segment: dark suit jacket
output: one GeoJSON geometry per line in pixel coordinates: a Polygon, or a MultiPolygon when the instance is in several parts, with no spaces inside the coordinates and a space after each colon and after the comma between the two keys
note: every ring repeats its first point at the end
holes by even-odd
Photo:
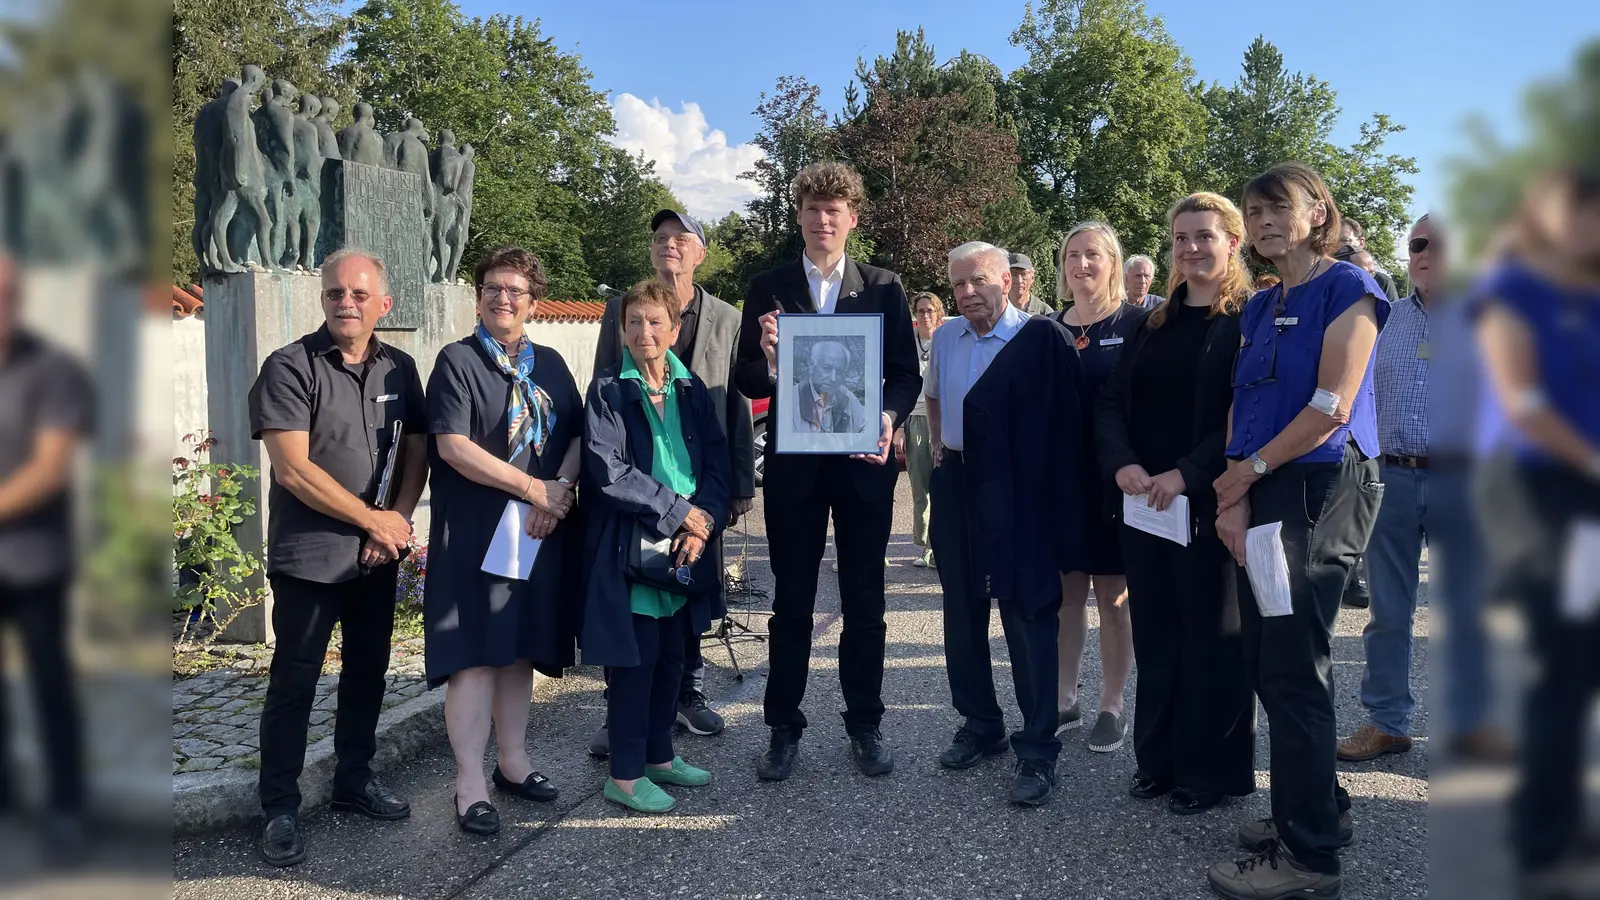
{"type": "MultiPolygon", "coordinates": [[[[922,388],[919,359],[905,292],[897,274],[846,258],[836,313],[881,313],[884,318],[882,357],[882,407],[898,428],[914,406],[922,388]]],[[[760,317],[777,308],[786,314],[816,313],[802,261],[798,259],[755,276],[747,286],[735,373],[737,388],[749,399],[770,398],[769,425],[785,421],[782,401],[789,392],[775,390],[761,346],[760,317]]],[[[824,458],[818,455],[777,453],[778,428],[769,428],[764,483],[765,490],[789,501],[799,501],[810,493],[824,458]]],[[[840,459],[861,497],[877,500],[892,496],[899,473],[892,460],[882,467],[865,461],[840,459]]]]}
{"type": "MultiPolygon", "coordinates": [[[[755,497],[753,425],[749,401],[734,387],[735,360],[740,338],[741,316],[736,308],[701,288],[700,318],[689,357],[681,361],[705,383],[714,406],[724,411],[721,417],[729,447],[732,477],[731,496],[737,500],[755,497]]],[[[592,372],[597,376],[621,362],[624,341],[620,319],[621,297],[606,301],[592,372]]]]}
{"type": "Polygon", "coordinates": [[[1060,601],[1060,573],[1085,569],[1088,557],[1087,530],[1099,516],[1098,494],[1086,491],[1086,479],[1058,476],[1090,464],[1081,427],[1086,403],[1080,361],[1065,327],[1048,317],[1036,316],[1026,322],[969,390],[963,403],[968,536],[973,590],[977,596],[1015,601],[1030,614],[1060,601]]]}
{"type": "MultiPolygon", "coordinates": [[[[600,372],[590,387],[586,404],[580,489],[584,502],[584,549],[589,568],[579,640],[584,664],[626,667],[640,664],[630,600],[630,586],[625,577],[624,543],[632,537],[634,520],[643,521],[662,534],[674,534],[695,505],[712,517],[714,541],[726,525],[730,505],[728,455],[719,413],[702,381],[695,375],[675,381],[682,430],[697,485],[692,498],[680,497],[653,476],[654,442],[638,381],[618,378],[620,365],[600,372]]],[[[694,635],[709,629],[720,576],[718,559],[708,550],[694,571],[696,582],[713,590],[690,595],[688,606],[694,635]]]]}
{"type": "MultiPolygon", "coordinates": [[[[1219,315],[1211,320],[1192,382],[1171,384],[1173,390],[1193,390],[1195,399],[1193,418],[1188,422],[1171,424],[1182,429],[1194,448],[1175,465],[1184,477],[1195,534],[1215,535],[1216,499],[1211,483],[1225,471],[1226,422],[1233,398],[1232,379],[1240,341],[1240,317],[1219,315]]],[[[1132,367],[1145,349],[1151,335],[1147,319],[1137,326],[1095,404],[1097,452],[1102,476],[1114,483],[1115,473],[1126,465],[1144,465],[1131,446],[1129,421],[1140,414],[1140,406],[1130,387],[1132,367]]],[[[1169,302],[1182,303],[1186,293],[1186,285],[1180,285],[1169,302]]]]}

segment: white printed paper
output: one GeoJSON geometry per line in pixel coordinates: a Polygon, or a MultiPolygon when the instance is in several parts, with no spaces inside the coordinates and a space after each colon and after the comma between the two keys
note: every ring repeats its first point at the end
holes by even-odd
{"type": "Polygon", "coordinates": [[[1291,615],[1293,611],[1286,554],[1281,538],[1282,522],[1248,528],[1246,536],[1246,570],[1259,612],[1264,617],[1291,615]]]}
{"type": "Polygon", "coordinates": [[[1183,546],[1188,546],[1190,541],[1190,518],[1188,497],[1181,494],[1175,497],[1164,512],[1148,506],[1148,494],[1132,495],[1123,494],[1123,520],[1128,526],[1153,535],[1171,540],[1183,546]]]}
{"type": "Polygon", "coordinates": [[[525,525],[531,506],[526,503],[511,499],[498,523],[481,566],[482,571],[504,578],[515,580],[526,580],[529,576],[542,542],[527,536],[525,525]]]}
{"type": "Polygon", "coordinates": [[[1573,524],[1565,552],[1560,601],[1562,615],[1571,621],[1590,620],[1600,609],[1600,520],[1578,520],[1573,524]]]}

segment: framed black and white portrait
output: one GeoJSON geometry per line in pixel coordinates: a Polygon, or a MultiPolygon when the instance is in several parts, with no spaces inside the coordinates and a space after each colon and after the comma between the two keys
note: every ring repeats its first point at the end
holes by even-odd
{"type": "Polygon", "coordinates": [[[877,453],[881,431],[883,314],[782,315],[778,316],[777,383],[781,413],[767,425],[776,433],[775,451],[779,453],[840,454],[877,453]]]}

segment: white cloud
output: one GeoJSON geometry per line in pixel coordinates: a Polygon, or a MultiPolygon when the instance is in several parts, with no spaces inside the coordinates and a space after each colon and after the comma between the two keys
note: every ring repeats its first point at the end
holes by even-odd
{"type": "Polygon", "coordinates": [[[613,98],[612,109],[618,130],[610,142],[630,152],[641,153],[655,163],[656,173],[686,205],[690,214],[705,221],[717,220],[730,211],[742,211],[746,202],[756,197],[756,184],[740,178],[764,153],[752,143],[729,146],[725,132],[711,128],[697,103],[684,102],[676,113],[655,98],[647,102],[627,92],[613,98]]]}

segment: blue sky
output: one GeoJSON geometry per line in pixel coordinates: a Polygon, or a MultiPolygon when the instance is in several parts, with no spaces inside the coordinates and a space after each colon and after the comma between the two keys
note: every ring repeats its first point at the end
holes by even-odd
{"type": "MultiPolygon", "coordinates": [[[[619,143],[649,154],[694,214],[719,215],[737,204],[748,188],[734,180],[756,152],[746,145],[758,125],[751,111],[780,74],[802,75],[820,86],[829,111],[837,111],[857,60],[892,51],[896,30],[924,27],[941,60],[965,49],[987,56],[1008,74],[1026,60],[1008,38],[1023,15],[1023,3],[1007,1],[993,6],[932,0],[807,0],[782,4],[763,0],[661,3],[638,0],[592,0],[576,3],[515,3],[508,0],[458,0],[469,16],[509,13],[541,19],[543,31],[567,51],[580,53],[598,89],[610,92],[619,117],[619,143]]],[[[1348,144],[1371,113],[1386,112],[1409,129],[1389,142],[1388,150],[1418,158],[1416,213],[1443,199],[1443,160],[1466,147],[1460,123],[1471,113],[1483,113],[1498,130],[1514,136],[1522,87],[1566,71],[1580,43],[1600,35],[1596,4],[1579,0],[1538,0],[1520,5],[1436,0],[1309,2],[1185,3],[1154,0],[1146,8],[1161,18],[1205,80],[1235,81],[1244,49],[1260,33],[1285,53],[1287,67],[1323,77],[1336,89],[1344,113],[1334,138],[1348,144]]]]}

